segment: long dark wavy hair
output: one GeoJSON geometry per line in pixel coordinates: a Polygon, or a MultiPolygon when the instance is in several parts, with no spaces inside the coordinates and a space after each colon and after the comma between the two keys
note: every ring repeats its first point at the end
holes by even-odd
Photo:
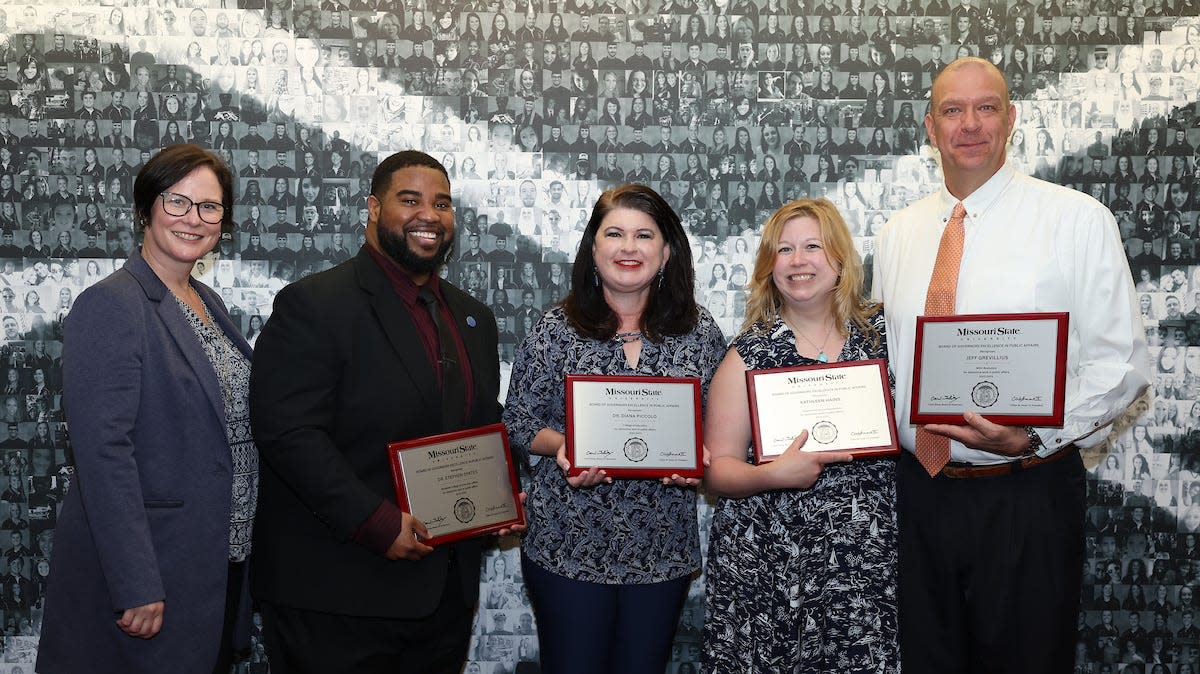
{"type": "Polygon", "coordinates": [[[699,310],[694,299],[694,272],[690,245],[678,216],[656,191],[641,184],[624,184],[606,191],[597,200],[579,245],[573,266],[570,291],[561,304],[569,324],[582,336],[593,339],[609,339],[615,336],[619,320],[604,298],[602,285],[596,282],[593,246],[600,224],[609,213],[618,208],[633,209],[649,215],[658,226],[671,253],[663,273],[662,283],[653,280],[648,300],[640,319],[640,328],[644,336],[653,341],[659,341],[665,336],[683,335],[692,330],[698,322],[699,310]]]}

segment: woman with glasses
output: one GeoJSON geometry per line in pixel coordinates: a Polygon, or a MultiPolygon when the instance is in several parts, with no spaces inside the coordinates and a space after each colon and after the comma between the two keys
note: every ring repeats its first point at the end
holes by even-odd
{"type": "Polygon", "coordinates": [[[200,674],[229,670],[235,652],[248,646],[249,602],[243,587],[257,491],[257,452],[249,433],[248,396],[251,351],[216,292],[192,278],[194,266],[232,226],[232,173],[216,156],[194,145],[176,145],[163,150],[144,165],[134,183],[134,214],[144,241],[122,268],[80,294],[63,328],[64,403],[70,405],[77,480],[62,506],[51,564],[37,669],[43,672],[149,672],[170,661],[172,671],[200,674]]]}

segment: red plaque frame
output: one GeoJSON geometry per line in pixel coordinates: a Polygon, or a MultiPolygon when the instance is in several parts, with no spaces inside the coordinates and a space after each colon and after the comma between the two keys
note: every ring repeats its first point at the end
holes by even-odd
{"type": "Polygon", "coordinates": [[[420,449],[433,445],[498,434],[503,445],[510,489],[517,514],[517,518],[475,527],[464,528],[442,535],[419,540],[427,545],[434,546],[487,534],[517,525],[526,525],[526,514],[520,498],[519,482],[513,461],[506,426],[501,423],[403,441],[388,443],[388,452],[398,507],[425,521],[420,513],[412,513],[405,482],[400,454],[404,452],[420,449]]]}
{"type": "Polygon", "coordinates": [[[1056,321],[1058,325],[1056,345],[1053,402],[1053,410],[1050,415],[980,413],[983,417],[996,424],[1016,426],[1060,427],[1064,424],[1066,363],[1069,320],[1069,312],[1028,312],[1024,313],[997,313],[936,316],[917,316],[916,327],[912,393],[910,401],[910,422],[914,424],[939,423],[961,425],[965,423],[962,414],[947,414],[921,413],[918,409],[922,370],[925,327],[928,323],[972,322],[1056,321]]]}
{"type": "Polygon", "coordinates": [[[889,445],[872,446],[851,450],[841,450],[859,457],[892,456],[900,453],[899,439],[896,427],[894,401],[887,373],[887,362],[881,358],[855,361],[846,361],[779,368],[749,370],[745,373],[755,459],[756,464],[773,461],[776,457],[763,455],[760,423],[757,412],[757,390],[755,379],[760,375],[866,366],[873,365],[878,368],[881,379],[891,441],[889,445]]]}
{"type": "Polygon", "coordinates": [[[571,464],[569,475],[574,476],[587,471],[591,466],[576,465],[575,456],[575,432],[574,405],[575,399],[574,384],[578,382],[604,382],[617,383],[690,385],[693,390],[695,449],[695,469],[682,469],[669,467],[651,468],[631,468],[599,466],[610,476],[616,478],[660,478],[675,475],[686,478],[702,478],[704,474],[703,455],[703,425],[701,411],[702,407],[700,379],[695,377],[673,377],[578,375],[568,374],[565,381],[566,397],[566,455],[571,464]]]}

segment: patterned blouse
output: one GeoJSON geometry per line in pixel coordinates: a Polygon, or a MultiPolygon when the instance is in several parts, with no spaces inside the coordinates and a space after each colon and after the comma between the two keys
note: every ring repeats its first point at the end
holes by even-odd
{"type": "Polygon", "coordinates": [[[656,479],[623,479],[582,489],[571,488],[553,458],[530,454],[533,437],[544,427],[565,433],[565,374],[640,376],[700,377],[705,399],[709,383],[726,350],[726,341],[710,314],[701,307],[697,328],[684,335],[664,338],[660,343],[645,339],[636,369],[629,366],[620,340],[596,340],[580,337],[568,324],[561,307],[548,312],[525,339],[515,361],[504,415],[513,449],[530,460],[532,477],[527,490],[528,531],[522,542],[524,553],[539,566],[556,574],[579,581],[612,584],[645,584],[680,578],[698,570],[701,563],[694,489],[666,486],[656,479]]]}
{"type": "Polygon", "coordinates": [[[196,334],[208,359],[213,366],[223,394],[227,438],[230,446],[233,468],[229,547],[229,560],[237,562],[244,561],[250,553],[254,513],[257,506],[258,480],[258,454],[251,432],[248,397],[250,376],[250,361],[216,325],[206,304],[204,308],[208,323],[176,296],[177,302],[196,334]]]}
{"type": "MultiPolygon", "coordinates": [[[[826,466],[817,482],[808,489],[767,490],[742,499],[718,499],[709,538],[704,633],[704,671],[711,674],[869,672],[873,674],[897,674],[899,670],[896,587],[897,541],[895,458],[879,457],[826,466]]],[[[772,322],[760,322],[732,342],[748,370],[818,364],[816,360],[797,354],[795,333],[776,315],[772,322]]],[[[874,342],[854,322],[846,322],[847,335],[838,362],[887,358],[884,316],[881,308],[868,318],[880,338],[874,342]]],[[[748,448],[746,462],[753,462],[753,452],[748,448]]]]}

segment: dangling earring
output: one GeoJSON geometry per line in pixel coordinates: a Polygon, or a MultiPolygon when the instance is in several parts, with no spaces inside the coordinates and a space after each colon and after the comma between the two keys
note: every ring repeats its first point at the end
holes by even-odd
{"type": "Polygon", "coordinates": [[[600,280],[598,274],[598,268],[593,264],[593,285],[599,288],[600,284],[600,280]]]}
{"type": "Polygon", "coordinates": [[[657,274],[657,285],[659,290],[661,290],[664,281],[665,271],[665,264],[664,267],[660,268],[657,274]]]}

